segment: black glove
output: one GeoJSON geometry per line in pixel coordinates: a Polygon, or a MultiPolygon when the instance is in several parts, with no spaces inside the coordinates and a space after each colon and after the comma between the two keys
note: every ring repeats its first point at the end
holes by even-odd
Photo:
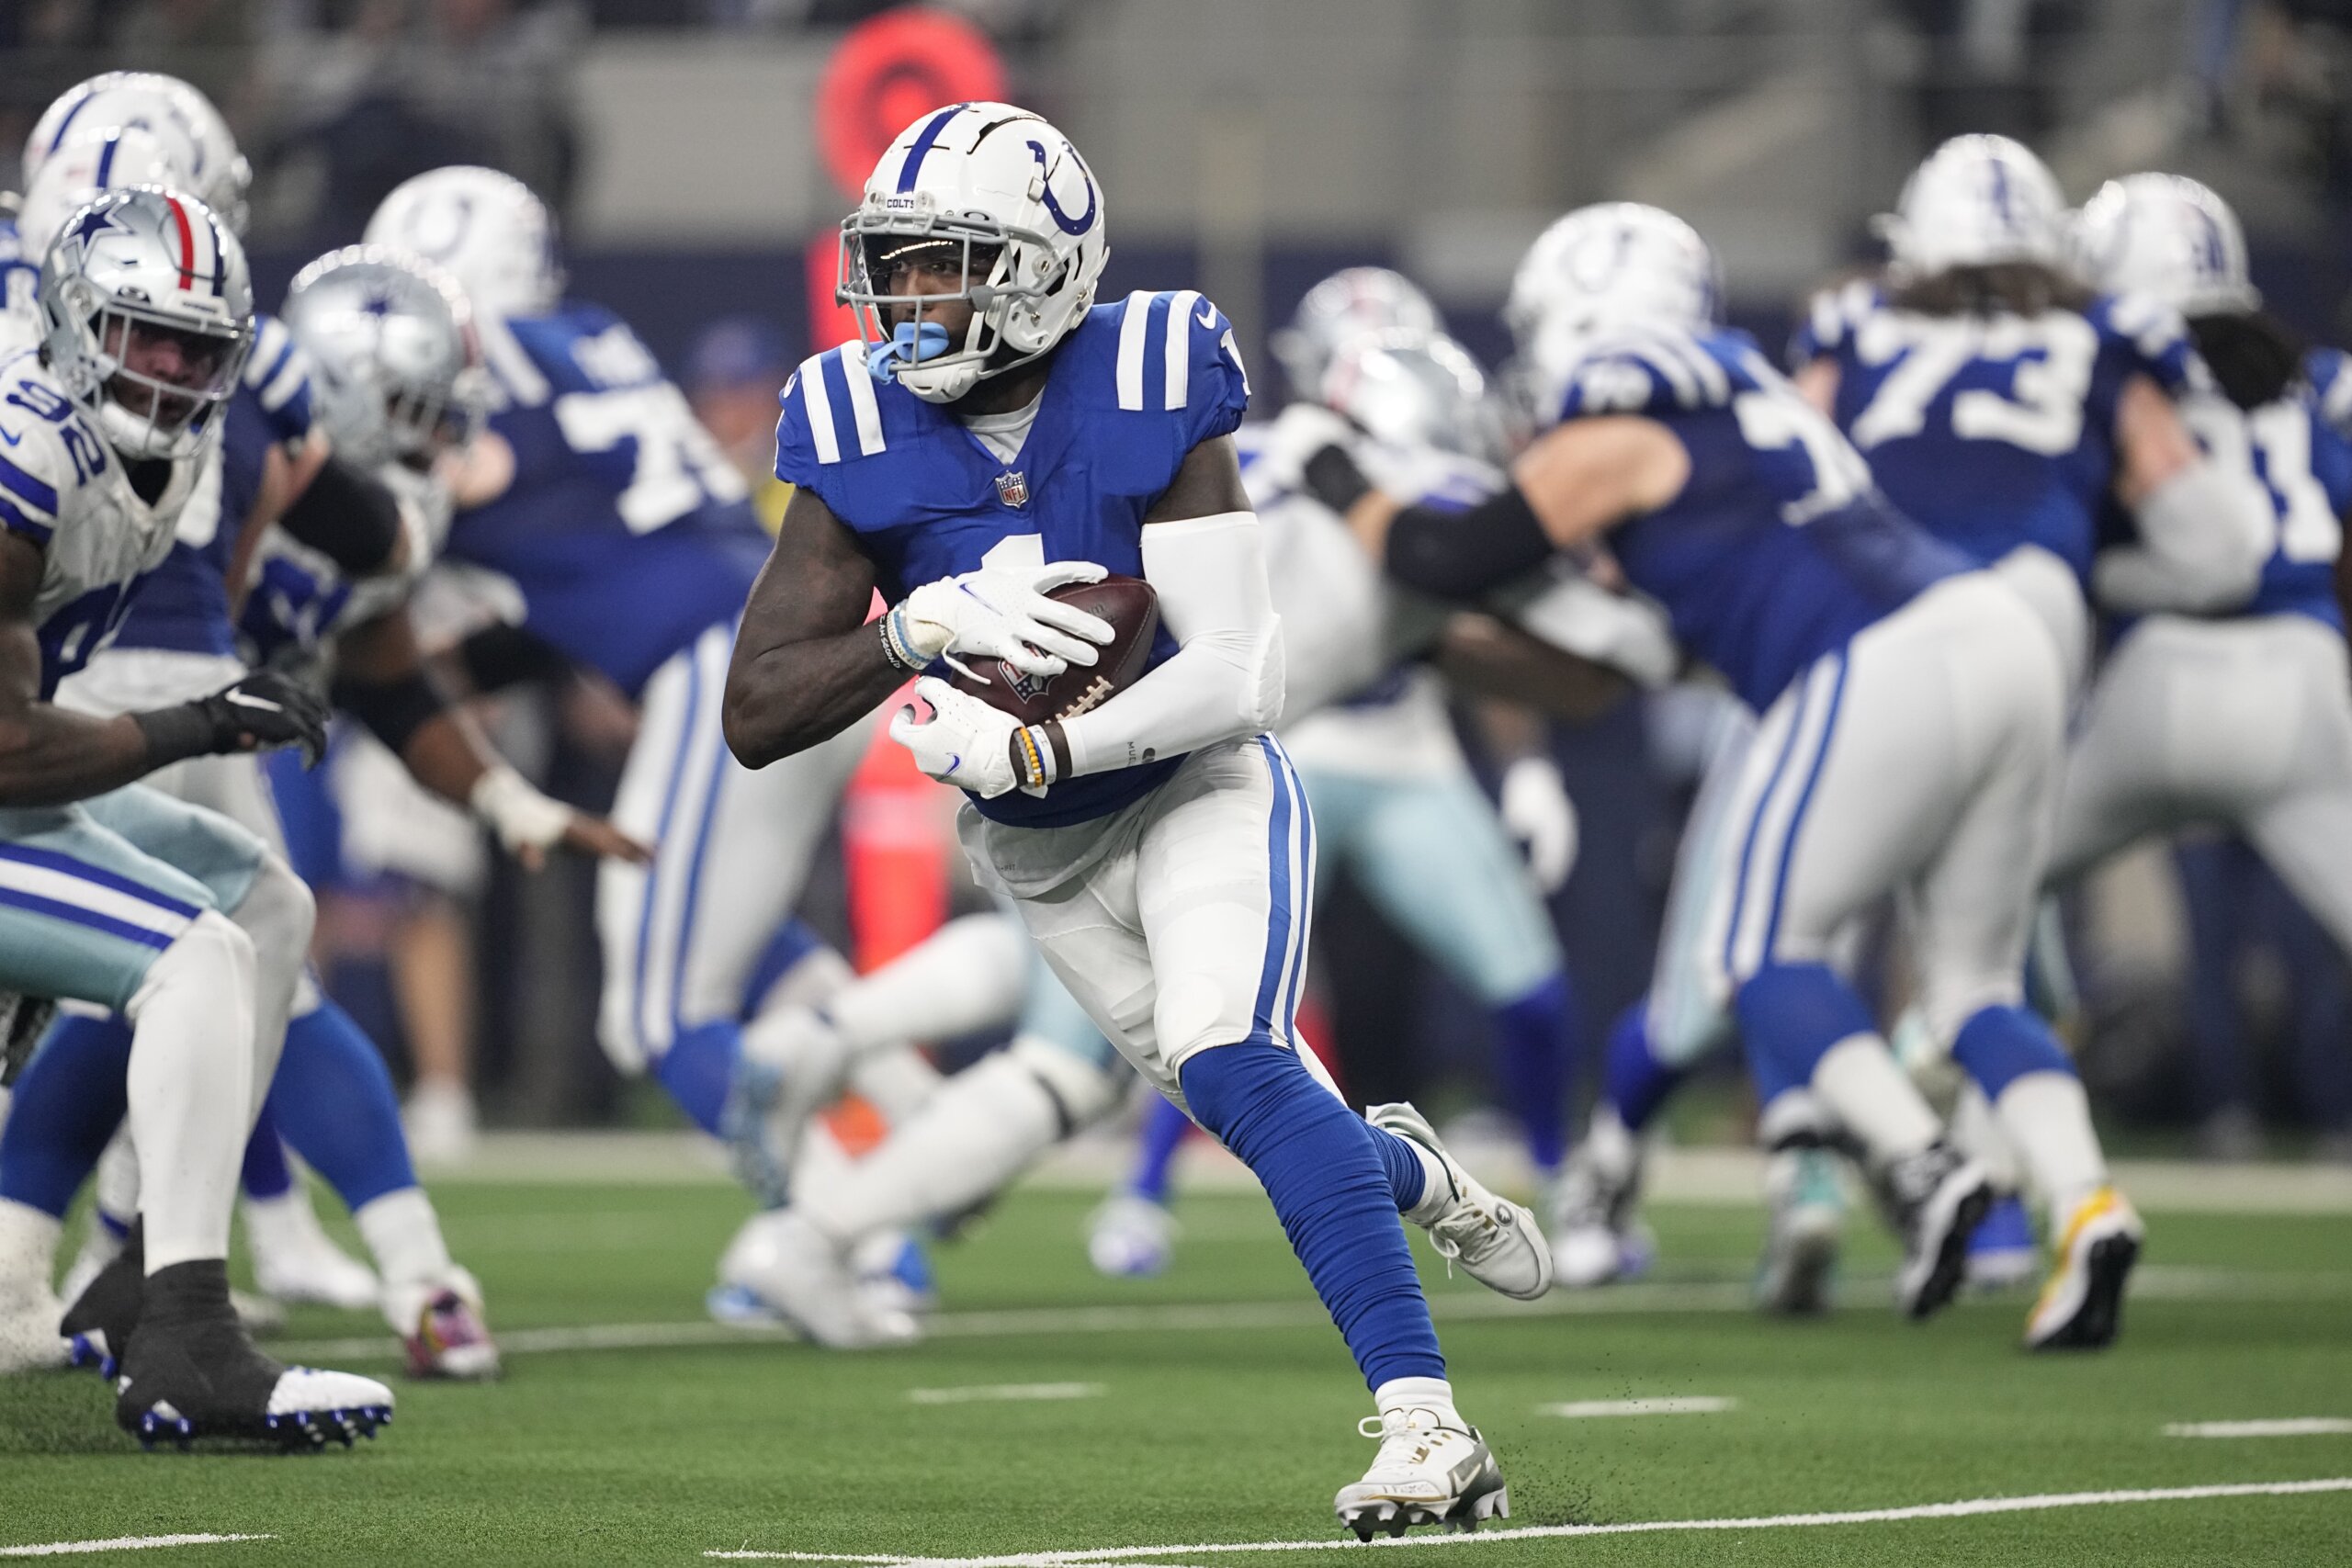
{"type": "Polygon", "coordinates": [[[324,751],[330,710],[322,699],[299,682],[277,671],[254,671],[219,692],[198,701],[132,716],[147,739],[151,761],[155,768],[193,756],[254,751],[292,745],[301,748],[306,766],[315,766],[324,751]]]}

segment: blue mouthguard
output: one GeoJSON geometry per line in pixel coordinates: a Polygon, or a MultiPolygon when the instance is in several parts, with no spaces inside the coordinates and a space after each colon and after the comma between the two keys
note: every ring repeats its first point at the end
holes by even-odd
{"type": "Polygon", "coordinates": [[[878,381],[891,380],[893,362],[912,364],[944,355],[948,351],[950,340],[946,328],[935,321],[899,323],[890,341],[871,345],[866,357],[870,375],[878,381]]]}

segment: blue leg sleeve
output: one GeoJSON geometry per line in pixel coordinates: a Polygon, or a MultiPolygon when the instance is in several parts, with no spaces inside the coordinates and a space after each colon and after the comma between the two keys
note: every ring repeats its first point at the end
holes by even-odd
{"type": "Polygon", "coordinates": [[[1570,989],[1566,973],[1555,973],[1519,998],[1492,1010],[1498,1086],[1521,1122],[1530,1156],[1541,1172],[1555,1171],[1566,1154],[1566,1109],[1572,1058],[1570,989]]]}
{"type": "Polygon", "coordinates": [[[1181,1075],[1184,1094],[1197,1119],[1256,1173],[1314,1287],[1347,1341],[1369,1386],[1375,1388],[1396,1377],[1444,1377],[1444,1362],[1399,1222],[1392,1181],[1366,1123],[1315,1081],[1291,1051],[1270,1043],[1250,1042],[1204,1049],[1184,1064],[1181,1075]]]}
{"type": "Polygon", "coordinates": [[[124,1019],[66,1016],[54,1022],[18,1078],[4,1130],[0,1130],[0,1195],[62,1218],[83,1182],[89,1177],[127,1111],[126,1076],[131,1043],[131,1030],[124,1019]]]}
{"type": "Polygon", "coordinates": [[[1170,1174],[1173,1156],[1193,1127],[1189,1118],[1165,1097],[1155,1097],[1145,1114],[1136,1165],[1128,1183],[1130,1192],[1156,1202],[1167,1202],[1170,1174]]]}
{"type": "Polygon", "coordinates": [[[266,1100],[246,1145],[241,1175],[241,1185],[245,1195],[255,1200],[267,1200],[281,1196],[292,1189],[292,1175],[274,1116],[266,1100]]]}
{"type": "Polygon", "coordinates": [[[1759,1104],[1810,1082],[1815,1066],[1831,1046],[1854,1034],[1875,1032],[1876,1023],[1854,991],[1826,965],[1817,964],[1768,964],[1737,989],[1736,1009],[1759,1104]]]}
{"type": "Polygon", "coordinates": [[[676,1103],[708,1134],[724,1138],[723,1115],[741,1051],[741,1025],[730,1021],[716,1021],[679,1031],[669,1050],[653,1065],[653,1074],[668,1090],[676,1103]]]}
{"type": "Polygon", "coordinates": [[[379,1196],[417,1185],[399,1117],[399,1105],[392,1080],[376,1046],[342,1009],[331,1001],[289,1022],[284,1051],[266,1107],[294,1150],[322,1177],[354,1212],[379,1196]]]}
{"type": "Polygon", "coordinates": [[[768,990],[811,953],[827,950],[827,942],[813,929],[797,917],[786,919],[778,929],[761,953],[745,986],[741,1013],[746,1021],[755,1015],[768,990]]]}
{"type": "Polygon", "coordinates": [[[1399,1215],[1418,1207],[1426,1193],[1427,1172],[1416,1149],[1403,1139],[1381,1127],[1364,1124],[1386,1173],[1392,1200],[1399,1215]]]}
{"type": "Polygon", "coordinates": [[[2015,1079],[2034,1072],[2055,1072],[2073,1077],[2075,1067],[2040,1017],[2023,1007],[1994,1006],[1978,1010],[1961,1029],[1952,1045],[1952,1059],[1975,1080],[1988,1100],[1996,1100],[2015,1079]]]}
{"type": "Polygon", "coordinates": [[[1646,997],[1629,1007],[1613,1024],[1609,1040],[1603,1095],[1628,1129],[1640,1132],[1687,1076],[1687,1069],[1659,1061],[1649,1038],[1646,997]]]}

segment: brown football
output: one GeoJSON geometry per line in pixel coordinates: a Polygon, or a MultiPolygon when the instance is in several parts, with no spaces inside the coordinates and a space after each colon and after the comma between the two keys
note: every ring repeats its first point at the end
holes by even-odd
{"type": "Polygon", "coordinates": [[[1100,649],[1098,662],[1091,667],[1072,665],[1057,676],[1042,680],[1025,675],[999,659],[966,660],[978,678],[952,673],[953,683],[1027,725],[1071,717],[1092,709],[1134,682],[1145,670],[1158,626],[1157,595],[1149,584],[1139,578],[1112,574],[1096,582],[1068,584],[1050,591],[1047,596],[1100,617],[1114,628],[1113,640],[1100,649]]]}

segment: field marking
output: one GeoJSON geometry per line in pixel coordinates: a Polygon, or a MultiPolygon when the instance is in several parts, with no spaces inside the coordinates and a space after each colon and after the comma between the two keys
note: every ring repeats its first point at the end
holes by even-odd
{"type": "Polygon", "coordinates": [[[941,1405],[982,1402],[1038,1402],[1075,1400],[1099,1397],[1107,1392],[1106,1386],[1098,1382],[1065,1382],[909,1389],[905,1396],[910,1403],[925,1405],[941,1405]]]}
{"type": "Polygon", "coordinates": [[[2352,1434],[2352,1419],[2335,1417],[2303,1417],[2222,1421],[2170,1423],[2161,1429],[2168,1437],[2201,1438],[2245,1438],[2320,1435],[2352,1434]]]}
{"type": "MultiPolygon", "coordinates": [[[[937,1339],[1328,1327],[1329,1318],[1318,1302],[1304,1292],[1283,1301],[989,1309],[938,1313],[926,1319],[927,1337],[937,1339]]],[[[1751,1287],[1744,1280],[1629,1283],[1589,1292],[1556,1292],[1532,1303],[1490,1294],[1442,1292],[1429,1298],[1432,1315],[1439,1323],[1674,1313],[1752,1313],[1751,1287]]],[[[791,1331],[774,1325],[723,1324],[701,1320],[594,1325],[501,1330],[495,1337],[504,1355],[706,1347],[793,1340],[791,1331]]],[[[2130,1293],[2137,1301],[2271,1301],[2338,1300],[2352,1285],[2347,1274],[2236,1271],[2156,1266],[2136,1270],[2130,1293]]],[[[404,1347],[390,1335],[270,1341],[268,1348],[279,1359],[316,1364],[341,1359],[402,1358],[404,1347]]],[[[1840,1305],[1858,1311],[1884,1310],[1883,1280],[1864,1277],[1840,1294],[1840,1305]]],[[[1962,1299],[1961,1310],[2017,1311],[2017,1302],[1998,1297],[1962,1299]]]]}
{"type": "Polygon", "coordinates": [[[1569,1419],[1725,1413],[1737,1407],[1737,1399],[1722,1396],[1671,1396],[1662,1397],[1565,1402],[1536,1405],[1536,1415],[1569,1419]]]}
{"type": "MultiPolygon", "coordinates": [[[[1644,1533],[1705,1532],[1940,1519],[2104,1506],[2254,1496],[2287,1496],[2352,1491],[2352,1476],[2305,1481],[2241,1483],[1996,1497],[1873,1509],[1725,1518],[1508,1528],[1468,1534],[1440,1534],[1375,1539],[1372,1546],[1396,1549],[1495,1544],[1521,1540],[1644,1533]]],[[[954,1558],[838,1554],[740,1549],[706,1551],[708,1559],[882,1564],[894,1568],[1060,1568],[1069,1564],[1114,1564],[1177,1557],[1363,1549],[1362,1542],[1342,1539],[1075,1550],[954,1558]]]]}
{"type": "Polygon", "coordinates": [[[127,1537],[18,1546],[0,1546],[0,1558],[21,1558],[162,1549],[187,1546],[266,1540],[276,1539],[275,1535],[197,1533],[157,1536],[127,1537]]]}

